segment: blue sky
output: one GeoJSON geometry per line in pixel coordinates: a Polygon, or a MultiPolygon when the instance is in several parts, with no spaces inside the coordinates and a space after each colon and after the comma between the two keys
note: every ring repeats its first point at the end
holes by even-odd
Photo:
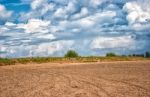
{"type": "Polygon", "coordinates": [[[20,57],[43,56],[62,56],[70,49],[76,50],[80,55],[88,56],[89,55],[104,55],[108,52],[114,52],[118,54],[142,53],[150,50],[150,6],[149,8],[150,0],[0,0],[0,45],[1,57],[20,57]]]}

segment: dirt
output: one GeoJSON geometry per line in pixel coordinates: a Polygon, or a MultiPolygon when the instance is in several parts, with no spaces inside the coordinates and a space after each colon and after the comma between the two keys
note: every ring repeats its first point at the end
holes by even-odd
{"type": "Polygon", "coordinates": [[[78,63],[74,64],[68,63],[64,64],[53,64],[49,63],[43,64],[32,64],[24,65],[4,66],[0,66],[0,97],[150,97],[150,61],[139,61],[135,62],[110,62],[96,63],[80,64],[78,63]]]}

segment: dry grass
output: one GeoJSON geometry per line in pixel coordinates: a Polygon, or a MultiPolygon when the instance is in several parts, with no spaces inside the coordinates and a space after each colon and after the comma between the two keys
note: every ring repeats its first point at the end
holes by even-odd
{"type": "Polygon", "coordinates": [[[117,61],[129,61],[144,60],[150,60],[150,58],[136,57],[82,57],[72,58],[56,57],[31,57],[27,58],[14,58],[10,59],[6,58],[0,58],[0,66],[7,65],[21,64],[34,63],[47,63],[49,62],[54,63],[81,63],[96,62],[102,62],[117,61]]]}

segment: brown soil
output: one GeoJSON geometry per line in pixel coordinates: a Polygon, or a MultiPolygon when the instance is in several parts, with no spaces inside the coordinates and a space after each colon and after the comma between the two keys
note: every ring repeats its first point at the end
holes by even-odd
{"type": "Polygon", "coordinates": [[[139,61],[135,62],[105,62],[101,63],[77,64],[65,63],[67,64],[53,64],[49,63],[43,64],[17,65],[11,66],[1,66],[0,69],[0,97],[150,97],[150,61],[139,61]]]}

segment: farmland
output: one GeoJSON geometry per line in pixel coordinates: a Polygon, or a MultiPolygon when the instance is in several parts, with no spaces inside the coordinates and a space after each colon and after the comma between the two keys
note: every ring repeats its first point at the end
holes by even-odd
{"type": "Polygon", "coordinates": [[[107,61],[92,63],[85,62],[81,63],[63,63],[65,62],[59,63],[53,63],[49,62],[45,63],[30,63],[22,64],[7,66],[0,66],[0,97],[150,97],[150,61],[145,60],[137,61],[108,61],[107,59],[107,61]]]}

